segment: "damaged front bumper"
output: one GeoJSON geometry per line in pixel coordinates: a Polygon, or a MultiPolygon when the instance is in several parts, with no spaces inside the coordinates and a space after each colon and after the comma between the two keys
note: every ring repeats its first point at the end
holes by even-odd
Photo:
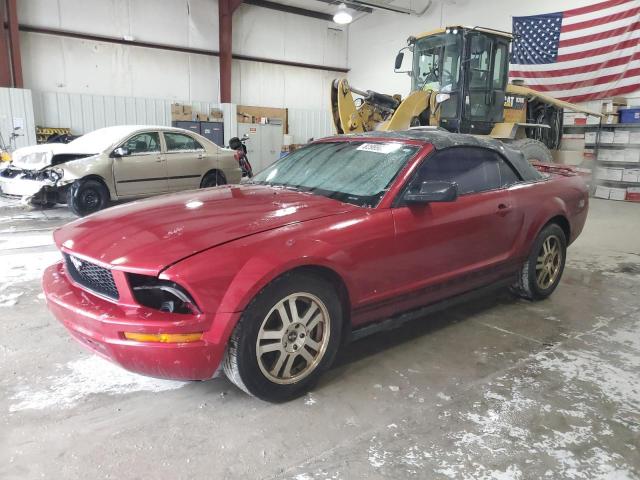
{"type": "Polygon", "coordinates": [[[31,203],[63,203],[65,200],[66,189],[67,185],[62,185],[60,181],[51,179],[45,172],[17,169],[9,167],[0,171],[0,194],[13,197],[20,197],[24,202],[31,203]]]}

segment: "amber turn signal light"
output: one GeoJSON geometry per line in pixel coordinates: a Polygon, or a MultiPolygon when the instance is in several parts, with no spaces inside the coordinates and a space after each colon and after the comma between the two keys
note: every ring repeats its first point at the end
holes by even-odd
{"type": "Polygon", "coordinates": [[[198,341],[202,339],[203,334],[202,332],[194,333],[187,333],[171,334],[167,333],[153,334],[144,333],[124,332],[125,339],[143,342],[175,343],[185,343],[198,341]]]}

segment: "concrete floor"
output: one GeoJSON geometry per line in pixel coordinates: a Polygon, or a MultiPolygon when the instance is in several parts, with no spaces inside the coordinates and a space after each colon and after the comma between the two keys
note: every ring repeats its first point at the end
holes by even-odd
{"type": "Polygon", "coordinates": [[[76,344],[46,310],[39,286],[40,270],[58,257],[49,237],[52,228],[72,218],[64,209],[28,212],[9,202],[0,207],[0,479],[62,478],[210,478],[375,479],[379,478],[466,479],[640,479],[640,205],[594,199],[585,232],[570,249],[564,279],[551,299],[536,304],[514,299],[505,292],[413,323],[395,331],[371,337],[347,347],[336,366],[308,396],[284,405],[271,405],[246,396],[222,378],[196,384],[164,381],[132,375],[90,354],[76,344]]]}

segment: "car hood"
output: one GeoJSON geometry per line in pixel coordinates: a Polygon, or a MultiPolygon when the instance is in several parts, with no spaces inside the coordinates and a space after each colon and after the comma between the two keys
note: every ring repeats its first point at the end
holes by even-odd
{"type": "Polygon", "coordinates": [[[153,275],[180,260],[202,251],[240,238],[292,224],[354,210],[358,207],[319,196],[287,189],[256,185],[240,185],[190,191],[157,197],[114,207],[67,224],[54,232],[55,243],[64,250],[95,261],[106,267],[153,275]]]}
{"type": "Polygon", "coordinates": [[[21,148],[16,150],[12,153],[12,166],[25,170],[40,170],[51,165],[54,155],[65,154],[74,156],[83,157],[97,154],[96,149],[72,147],[71,144],[51,143],[53,144],[43,144],[21,148]]]}

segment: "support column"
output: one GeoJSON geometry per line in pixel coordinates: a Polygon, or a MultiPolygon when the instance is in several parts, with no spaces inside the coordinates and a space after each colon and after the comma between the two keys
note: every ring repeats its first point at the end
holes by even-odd
{"type": "Polygon", "coordinates": [[[234,12],[242,2],[242,0],[218,0],[219,28],[219,56],[220,84],[220,103],[231,103],[231,85],[232,53],[232,20],[234,12]]]}
{"type": "Polygon", "coordinates": [[[0,87],[11,87],[12,83],[9,48],[8,37],[7,30],[4,25],[6,20],[6,2],[0,1],[0,87]]]}
{"type": "Polygon", "coordinates": [[[16,88],[23,88],[23,83],[21,59],[19,40],[19,27],[17,13],[17,7],[16,0],[6,0],[8,22],[9,28],[9,45],[11,53],[11,65],[13,85],[16,88]]]}

